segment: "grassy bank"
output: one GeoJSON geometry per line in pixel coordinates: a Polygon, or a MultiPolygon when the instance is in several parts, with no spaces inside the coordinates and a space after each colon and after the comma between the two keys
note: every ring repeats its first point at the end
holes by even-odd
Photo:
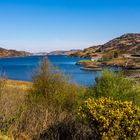
{"type": "Polygon", "coordinates": [[[0,83],[0,106],[1,110],[0,115],[0,132],[1,130],[0,138],[4,140],[4,137],[7,137],[7,140],[80,140],[113,139],[117,140],[122,139],[140,139],[140,125],[139,121],[140,117],[140,93],[139,84],[131,80],[126,78],[122,72],[116,73],[111,72],[113,71],[104,70],[101,75],[96,78],[96,84],[89,88],[82,87],[78,85],[68,82],[69,78],[64,76],[50,65],[46,58],[39,67],[37,71],[32,80],[32,83],[28,82],[18,81],[12,81],[1,78],[0,83]]]}

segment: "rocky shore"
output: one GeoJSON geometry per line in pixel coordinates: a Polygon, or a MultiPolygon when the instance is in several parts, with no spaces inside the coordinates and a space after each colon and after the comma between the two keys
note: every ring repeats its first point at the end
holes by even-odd
{"type": "Polygon", "coordinates": [[[81,68],[82,70],[93,71],[98,71],[102,70],[101,65],[100,67],[100,63],[96,62],[97,63],[90,61],[92,60],[82,60],[78,62],[77,61],[76,65],[81,65],[82,67],[81,68]]]}
{"type": "Polygon", "coordinates": [[[81,69],[83,70],[94,71],[98,71],[102,70],[103,67],[119,67],[125,71],[126,76],[132,79],[136,82],[136,81],[140,81],[140,34],[125,34],[108,42],[103,45],[93,46],[83,50],[84,51],[80,51],[73,54],[70,56],[76,56],[80,57],[89,58],[90,60],[81,61],[76,63],[77,65],[81,65],[81,69]]]}
{"type": "Polygon", "coordinates": [[[121,59],[116,62],[113,61],[115,60],[113,60],[109,62],[93,62],[89,60],[87,61],[83,61],[83,60],[76,63],[76,64],[81,66],[81,70],[92,71],[99,71],[103,70],[104,67],[116,67],[120,68],[124,70],[126,76],[130,78],[136,82],[138,82],[136,81],[140,82],[140,65],[136,64],[138,65],[129,64],[126,67],[125,63],[126,64],[124,60],[125,59],[121,59]]]}
{"type": "Polygon", "coordinates": [[[88,48],[83,50],[84,51],[79,51],[75,53],[71,54],[71,56],[75,56],[89,58],[92,60],[77,62],[77,65],[81,65],[85,66],[81,69],[86,70],[93,70],[93,71],[102,69],[102,65],[111,66],[120,67],[128,71],[129,70],[140,70],[140,34],[136,34],[132,33],[130,34],[126,34],[114,39],[102,45],[94,46],[88,48]]]}
{"type": "Polygon", "coordinates": [[[106,66],[111,66],[120,67],[126,70],[140,70],[140,64],[140,58],[137,58],[137,61],[139,61],[139,62],[136,62],[135,61],[136,59],[135,60],[128,58],[130,59],[122,58],[118,58],[116,59],[112,59],[107,61],[95,62],[89,60],[87,61],[85,60],[84,62],[83,60],[76,63],[77,65],[81,65],[85,67],[84,70],[86,70],[86,68],[90,68],[91,71],[93,67],[93,70],[96,70],[96,68],[98,69],[102,67],[103,65],[106,66]]]}

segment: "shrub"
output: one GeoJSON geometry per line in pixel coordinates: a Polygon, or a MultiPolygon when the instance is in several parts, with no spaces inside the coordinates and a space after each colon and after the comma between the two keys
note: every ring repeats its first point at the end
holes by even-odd
{"type": "Polygon", "coordinates": [[[69,116],[69,118],[64,118],[66,119],[60,122],[56,123],[48,128],[47,130],[43,131],[40,135],[39,140],[94,140],[94,139],[96,140],[93,133],[92,134],[92,130],[87,123],[77,122],[79,121],[73,121],[70,117],[72,116],[69,116]]]}
{"type": "MultiPolygon", "coordinates": [[[[23,110],[24,103],[24,99],[26,94],[26,90],[24,90],[19,86],[18,88],[17,85],[13,86],[11,86],[9,85],[9,81],[7,81],[7,83],[4,88],[3,91],[3,93],[1,97],[0,104],[0,129],[1,133],[7,135],[8,133],[12,133],[15,138],[14,132],[16,128],[15,128],[17,123],[20,123],[21,119],[20,121],[20,116],[23,110]]],[[[18,130],[18,131],[22,131],[23,130],[18,130]]],[[[17,134],[17,130],[16,132],[17,134]]]]}
{"type": "Polygon", "coordinates": [[[3,93],[3,91],[6,85],[7,79],[7,78],[3,76],[4,77],[0,77],[0,100],[1,98],[1,97],[3,93]]]}
{"type": "Polygon", "coordinates": [[[140,91],[135,88],[135,84],[129,79],[127,79],[121,71],[117,72],[116,73],[110,70],[104,69],[100,76],[99,75],[96,79],[96,83],[95,86],[90,88],[89,93],[92,96],[96,98],[103,97],[101,96],[108,97],[114,97],[112,98],[122,100],[127,101],[125,100],[131,101],[136,104],[140,104],[139,98],[140,96],[140,91]]]}
{"type": "Polygon", "coordinates": [[[11,109],[13,111],[12,109],[14,108],[10,106],[10,108],[8,108],[8,105],[11,104],[11,101],[7,100],[8,96],[7,98],[7,93],[6,93],[8,89],[7,86],[7,81],[6,77],[0,77],[0,109],[1,107],[0,114],[0,132],[4,134],[7,133],[8,130],[12,124],[13,124],[14,120],[12,117],[11,113],[11,109]]]}
{"type": "Polygon", "coordinates": [[[85,89],[75,84],[70,84],[67,77],[63,76],[58,70],[51,66],[50,65],[47,59],[44,59],[41,64],[37,73],[34,75],[33,80],[33,84],[29,91],[28,92],[25,103],[25,109],[21,114],[20,121],[16,124],[16,128],[15,133],[16,137],[19,137],[22,132],[25,136],[26,136],[32,139],[38,139],[39,136],[42,131],[47,129],[52,126],[58,124],[59,122],[63,122],[63,121],[66,117],[67,116],[71,115],[71,119],[72,119],[76,116],[72,115],[75,113],[78,106],[85,91],[85,89]]]}
{"type": "Polygon", "coordinates": [[[84,88],[79,86],[75,84],[70,84],[69,82],[69,78],[60,73],[57,69],[51,66],[50,65],[47,59],[44,59],[41,64],[37,73],[34,75],[33,80],[33,86],[30,91],[29,95],[29,99],[30,97],[32,101],[35,101],[39,103],[40,100],[42,104],[44,100],[45,103],[47,105],[53,107],[57,110],[62,109],[62,111],[72,111],[78,103],[85,90],[84,88]]]}
{"type": "Polygon", "coordinates": [[[120,53],[119,51],[115,51],[113,52],[114,54],[114,58],[118,58],[118,57],[120,53]]]}
{"type": "Polygon", "coordinates": [[[132,102],[130,102],[124,101],[126,102],[118,101],[114,100],[110,98],[106,98],[102,97],[98,99],[90,98],[85,101],[79,109],[79,114],[80,118],[85,119],[90,125],[94,132],[96,132],[97,135],[99,139],[107,140],[110,139],[118,140],[121,139],[134,140],[138,140],[140,137],[140,108],[137,108],[139,107],[133,105],[132,102]]]}
{"type": "Polygon", "coordinates": [[[103,59],[105,61],[112,60],[110,59],[118,58],[121,54],[121,52],[116,50],[110,50],[112,51],[108,51],[104,52],[103,59]]]}

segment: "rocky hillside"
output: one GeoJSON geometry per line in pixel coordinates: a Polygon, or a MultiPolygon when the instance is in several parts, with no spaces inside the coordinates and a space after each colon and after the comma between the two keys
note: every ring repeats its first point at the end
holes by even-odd
{"type": "Polygon", "coordinates": [[[114,39],[110,41],[103,45],[102,46],[102,51],[115,50],[117,50],[123,53],[129,53],[131,54],[136,53],[134,54],[140,53],[140,34],[126,34],[124,35],[123,35],[120,37],[114,39]]]}
{"type": "Polygon", "coordinates": [[[121,37],[116,38],[102,45],[96,46],[91,47],[83,50],[84,51],[80,51],[76,53],[72,54],[72,56],[89,57],[95,56],[101,54],[105,52],[113,51],[117,51],[121,53],[130,54],[140,54],[140,34],[129,33],[131,34],[126,34],[121,36],[121,37]]]}
{"type": "Polygon", "coordinates": [[[85,57],[89,58],[87,57],[97,56],[97,53],[96,53],[101,47],[101,45],[97,46],[93,46],[89,48],[87,48],[81,51],[76,52],[71,54],[71,56],[73,56],[78,57],[76,56],[81,57],[85,57]]]}
{"type": "Polygon", "coordinates": [[[10,50],[2,48],[0,48],[0,57],[11,57],[24,56],[28,56],[33,55],[31,53],[23,51],[10,50]]]}

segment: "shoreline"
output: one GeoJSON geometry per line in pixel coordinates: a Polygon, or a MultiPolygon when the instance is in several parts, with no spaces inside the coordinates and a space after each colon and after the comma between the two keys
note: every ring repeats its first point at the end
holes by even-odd
{"type": "Polygon", "coordinates": [[[127,66],[127,67],[123,65],[119,65],[115,63],[109,64],[110,63],[101,62],[85,61],[79,61],[81,62],[77,62],[76,65],[80,65],[81,66],[81,70],[88,71],[102,71],[104,67],[112,67],[116,68],[120,69],[119,68],[123,70],[126,76],[132,79],[135,79],[136,81],[140,81],[140,67],[136,67],[132,66],[133,67],[127,66]]]}
{"type": "Polygon", "coordinates": [[[16,80],[6,79],[6,84],[8,87],[17,88],[21,88],[25,90],[29,89],[32,85],[32,82],[29,82],[20,80],[16,80]]]}
{"type": "MultiPolygon", "coordinates": [[[[28,56],[19,56],[7,57],[0,57],[0,59],[3,59],[8,58],[9,59],[14,58],[18,58],[22,57],[20,58],[28,57],[32,57],[41,56],[45,56],[45,55],[30,55],[28,56]]],[[[47,56],[49,55],[46,55],[46,57],[47,56]]]]}

